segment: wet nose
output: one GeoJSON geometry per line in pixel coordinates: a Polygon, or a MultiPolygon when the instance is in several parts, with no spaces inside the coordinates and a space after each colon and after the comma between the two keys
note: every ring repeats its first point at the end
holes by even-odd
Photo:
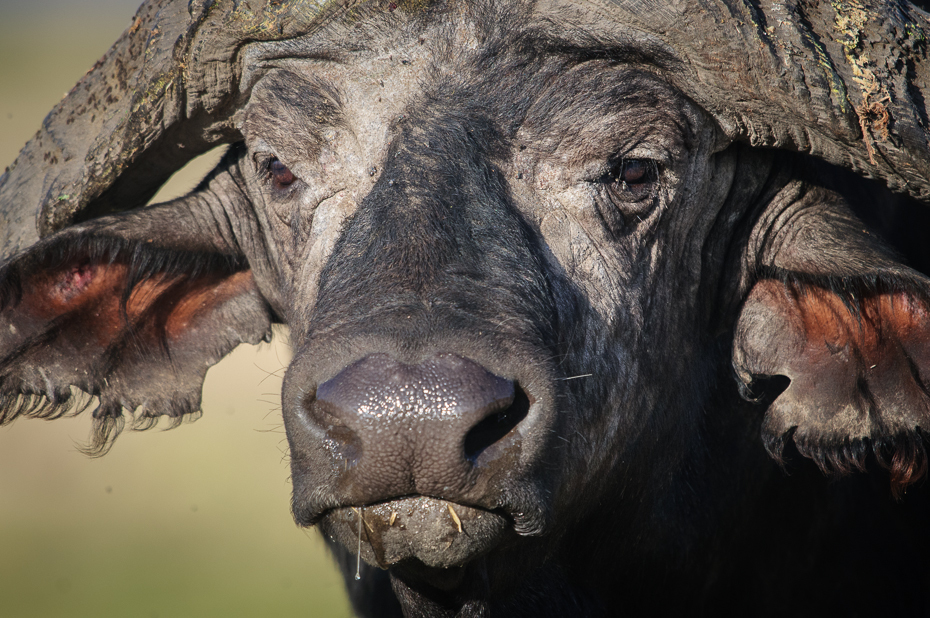
{"type": "Polygon", "coordinates": [[[342,470],[334,470],[370,501],[414,494],[453,498],[467,494],[488,454],[513,439],[514,429],[528,415],[529,398],[515,382],[495,375],[471,360],[452,354],[439,354],[415,365],[404,364],[385,354],[372,354],[361,359],[317,387],[315,399],[308,406],[309,417],[326,435],[336,460],[342,460],[342,470]]]}

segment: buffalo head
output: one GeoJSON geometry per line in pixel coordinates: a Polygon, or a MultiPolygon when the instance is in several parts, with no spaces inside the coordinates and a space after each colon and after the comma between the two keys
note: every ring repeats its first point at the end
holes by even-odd
{"type": "MultiPolygon", "coordinates": [[[[849,530],[828,520],[848,507],[875,512],[858,484],[848,502],[811,492],[812,476],[792,484],[769,458],[799,452],[830,472],[885,465],[895,492],[920,479],[926,468],[922,433],[930,419],[930,280],[906,265],[862,220],[930,197],[924,87],[926,14],[904,3],[883,4],[872,13],[861,3],[624,2],[160,2],[144,3],[132,28],[56,110],[0,183],[7,262],[0,275],[0,418],[55,416],[75,408],[76,389],[95,397],[92,449],[103,453],[126,423],[142,428],[197,412],[205,370],[240,343],[268,339],[273,322],[287,323],[294,352],[281,393],[294,483],[292,510],[299,525],[319,525],[343,563],[358,611],[372,615],[590,615],[622,607],[660,612],[698,605],[719,613],[731,598],[747,599],[750,614],[792,606],[772,591],[858,582],[829,569],[845,554],[828,552],[849,530]],[[231,144],[221,164],[189,196],[141,208],[171,171],[218,142],[231,144]],[[758,546],[756,575],[740,568],[748,544],[758,546]],[[816,575],[792,565],[801,555],[823,567],[816,575]],[[366,564],[360,584],[352,579],[355,555],[366,564]]],[[[923,576],[906,551],[895,557],[902,603],[911,603],[923,576]]]]}

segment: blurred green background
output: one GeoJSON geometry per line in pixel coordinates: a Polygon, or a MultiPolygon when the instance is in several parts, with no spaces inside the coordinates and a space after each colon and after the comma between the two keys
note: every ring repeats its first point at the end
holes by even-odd
{"type": "MultiPolygon", "coordinates": [[[[289,355],[284,331],[273,345],[241,347],[207,374],[201,419],[171,431],[125,432],[107,456],[91,460],[76,449],[88,436],[90,424],[87,416],[50,422],[23,418],[0,430],[0,618],[55,617],[159,617],[350,616],[341,581],[317,532],[297,529],[289,513],[290,486],[286,443],[278,405],[281,377],[289,355]]],[[[0,0],[0,166],[8,165],[39,126],[45,115],[131,22],[137,0],[0,0]]],[[[190,189],[217,159],[214,152],[179,172],[158,196],[163,199],[190,189]]]]}

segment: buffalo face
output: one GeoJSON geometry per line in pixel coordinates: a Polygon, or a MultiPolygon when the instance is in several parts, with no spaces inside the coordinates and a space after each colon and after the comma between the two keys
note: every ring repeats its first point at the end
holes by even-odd
{"type": "MultiPolygon", "coordinates": [[[[810,170],[813,161],[795,153],[756,149],[733,138],[733,128],[686,93],[685,63],[670,47],[626,23],[607,28],[599,3],[484,3],[341,9],[289,40],[257,43],[243,51],[238,97],[213,101],[215,115],[233,105],[221,127],[233,143],[219,167],[192,194],[170,203],[78,222],[36,243],[0,270],[0,421],[22,414],[53,417],[73,405],[72,385],[97,397],[95,447],[104,451],[126,420],[144,428],[164,414],[177,419],[196,410],[205,369],[240,342],[265,339],[274,320],[289,325],[294,357],[283,382],[283,413],[291,455],[294,518],[303,526],[320,525],[349,573],[352,555],[368,564],[360,574],[386,586],[373,566],[388,570],[393,592],[409,615],[521,610],[529,615],[597,612],[604,601],[636,593],[640,563],[663,575],[689,566],[688,590],[714,589],[722,547],[705,539],[719,526],[753,527],[792,509],[766,489],[780,473],[766,458],[757,435],[777,458],[789,443],[829,471],[863,467],[870,448],[889,466],[898,490],[921,477],[924,458],[920,430],[930,417],[925,385],[928,280],[900,263],[853,215],[843,194],[810,170]],[[791,381],[753,406],[754,389],[779,375],[791,381]]],[[[719,578],[736,589],[742,574],[719,578]]],[[[795,539],[803,523],[778,537],[795,539]]]]}
{"type": "MultiPolygon", "coordinates": [[[[627,490],[633,496],[677,467],[706,387],[699,356],[710,347],[711,303],[701,303],[719,286],[729,235],[752,201],[727,202],[739,169],[736,150],[719,152],[715,123],[673,88],[637,64],[590,57],[588,50],[544,25],[514,30],[479,12],[455,22],[417,24],[390,39],[390,54],[368,26],[349,33],[351,54],[330,61],[325,46],[314,61],[271,69],[255,85],[243,119],[244,144],[229,155],[243,181],[244,202],[258,209],[264,241],[281,255],[274,284],[292,333],[295,358],[284,380],[284,413],[292,457],[295,515],[301,524],[321,523],[324,531],[355,552],[361,534],[363,559],[386,568],[415,560],[437,569],[467,565],[491,550],[533,544],[519,537],[553,536],[553,527],[585,516],[575,497],[609,474],[637,479],[627,490]],[[636,465],[643,440],[658,440],[678,455],[645,469],[636,465]],[[475,36],[475,48],[453,54],[448,41],[475,36]],[[677,388],[656,390],[657,375],[677,388]]],[[[741,173],[743,185],[761,185],[768,164],[751,156],[753,171],[741,173]]]]}

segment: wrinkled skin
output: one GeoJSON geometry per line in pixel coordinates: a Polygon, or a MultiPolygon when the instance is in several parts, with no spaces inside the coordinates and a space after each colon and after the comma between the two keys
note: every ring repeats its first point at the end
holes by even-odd
{"type": "MultiPolygon", "coordinates": [[[[856,299],[894,292],[915,305],[899,338],[922,388],[925,278],[901,265],[856,219],[844,197],[811,172],[804,158],[728,142],[712,118],[667,82],[635,38],[605,32],[590,7],[479,3],[455,7],[443,15],[362,14],[302,38],[291,55],[265,65],[235,123],[243,138],[198,190],[176,202],[83,223],[52,237],[8,268],[6,281],[30,281],[30,264],[49,265],[46,254],[69,256],[63,276],[51,268],[50,301],[35,300],[30,282],[6,294],[18,330],[28,330],[31,317],[69,305],[107,277],[99,273],[134,251],[163,251],[144,270],[179,278],[182,298],[205,276],[222,280],[223,300],[210,319],[236,333],[207,345],[197,309],[177,311],[179,301],[129,304],[129,321],[165,314],[166,346],[176,363],[266,335],[273,319],[289,324],[295,353],[283,388],[283,413],[291,451],[296,521],[321,527],[341,563],[357,610],[364,615],[589,615],[698,613],[754,615],[839,613],[837,608],[928,611],[926,568],[914,557],[925,537],[906,548],[900,528],[872,522],[905,519],[924,506],[920,493],[894,506],[882,471],[830,485],[804,462],[789,479],[768,456],[758,435],[764,421],[769,448],[778,456],[795,429],[800,451],[828,468],[876,465],[860,453],[834,455],[828,448],[876,436],[869,424],[847,419],[821,425],[800,413],[765,409],[777,392],[746,402],[730,365],[746,385],[762,375],[792,375],[820,362],[791,356],[807,344],[766,340],[798,323],[791,299],[796,281],[832,291],[844,280],[856,299]],[[438,451],[452,422],[432,424],[433,404],[413,404],[381,434],[344,411],[345,389],[379,371],[422,377],[433,362],[444,377],[461,361],[467,358],[465,381],[503,385],[499,399],[526,397],[528,407],[463,460],[456,450],[472,424],[450,438],[452,457],[438,451]],[[226,256],[205,275],[187,273],[184,264],[205,255],[226,256]],[[874,580],[876,564],[883,572],[878,598],[848,598],[874,580]],[[353,578],[358,547],[364,566],[360,582],[353,578]]],[[[128,387],[142,371],[126,360],[119,385],[81,387],[113,402],[100,417],[100,440],[110,440],[123,406],[159,413],[149,394],[171,375],[128,387]]],[[[924,422],[920,405],[897,401],[885,417],[879,401],[871,418],[897,438],[924,422]]],[[[8,353],[3,385],[39,382],[8,353]]],[[[903,486],[918,476],[919,436],[910,467],[892,466],[903,486]]],[[[895,322],[897,313],[877,309],[867,322],[895,322]]],[[[371,405],[393,411],[386,395],[374,394],[371,405]]],[[[874,379],[898,393],[897,374],[874,379]]],[[[832,405],[845,406],[832,391],[822,395],[832,405]]],[[[65,352],[42,363],[64,366],[65,352]]],[[[820,311],[818,300],[798,315],[820,311]]]]}

